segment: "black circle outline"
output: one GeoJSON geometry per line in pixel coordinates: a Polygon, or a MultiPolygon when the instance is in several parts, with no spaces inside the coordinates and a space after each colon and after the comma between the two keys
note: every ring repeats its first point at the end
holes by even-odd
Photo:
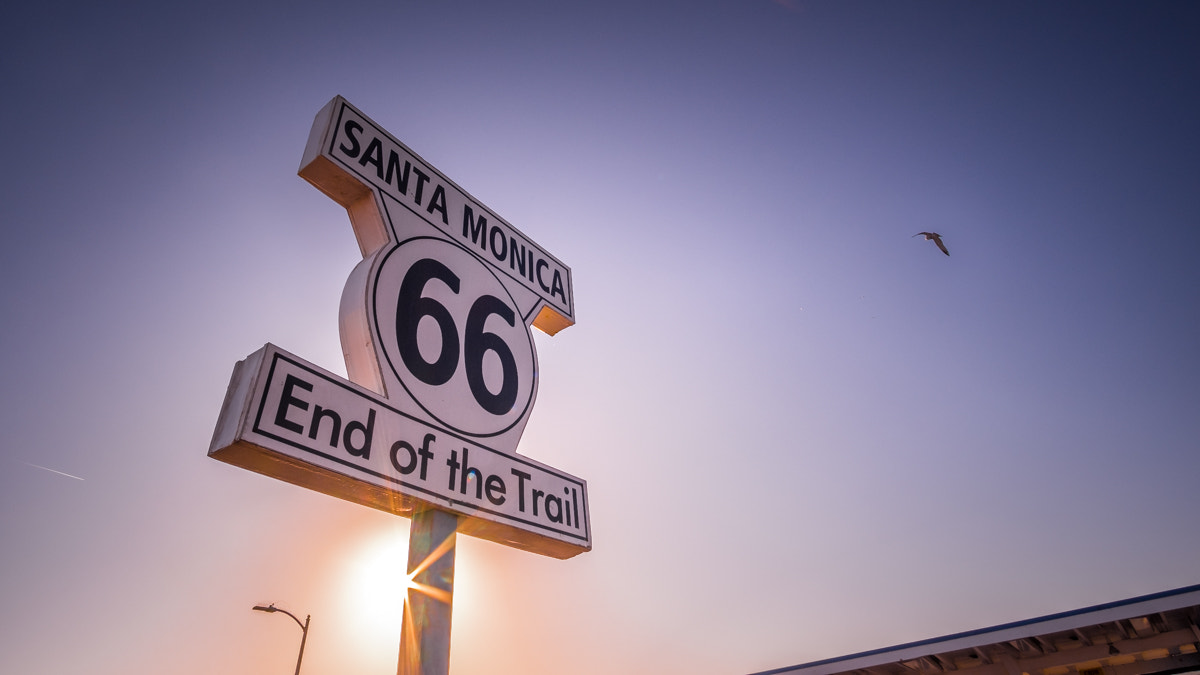
{"type": "Polygon", "coordinates": [[[377,308],[379,295],[378,286],[382,271],[388,259],[404,245],[414,241],[426,239],[456,248],[488,272],[504,291],[517,317],[523,316],[511,294],[490,266],[456,243],[442,238],[424,235],[411,237],[397,243],[380,258],[372,274],[370,310],[372,322],[380,352],[400,384],[412,400],[433,420],[451,430],[465,435],[482,438],[495,437],[507,432],[528,416],[537,391],[538,369],[536,349],[529,327],[522,318],[520,322],[524,330],[533,359],[532,382],[529,395],[522,411],[511,424],[498,431],[487,433],[479,433],[460,429],[443,420],[426,407],[409,388],[393,362],[388,350],[382,340],[377,308]]]}

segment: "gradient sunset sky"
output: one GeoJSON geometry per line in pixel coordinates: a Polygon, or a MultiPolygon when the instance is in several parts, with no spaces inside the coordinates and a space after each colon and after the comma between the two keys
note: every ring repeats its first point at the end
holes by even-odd
{"type": "Polygon", "coordinates": [[[519,452],[588,481],[595,550],[564,562],[460,536],[450,672],[522,675],[741,675],[1200,583],[1200,4],[1185,2],[884,2],[783,0],[552,2],[61,2],[8,3],[0,13],[0,133],[5,154],[0,179],[0,672],[25,675],[290,674],[301,632],[287,617],[250,611],[269,602],[311,619],[304,674],[381,675],[395,672],[408,521],[217,462],[205,456],[233,365],[268,342],[344,375],[337,321],[342,284],[361,258],[345,210],[295,175],[315,113],[339,93],[572,269],[578,324],[552,337],[535,332],[541,389],[519,452]],[[913,234],[939,231],[951,255],[913,234]]]}

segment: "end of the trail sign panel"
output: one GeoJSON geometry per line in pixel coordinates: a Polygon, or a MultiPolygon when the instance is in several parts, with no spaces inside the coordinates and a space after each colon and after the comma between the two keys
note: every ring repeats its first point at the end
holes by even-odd
{"type": "Polygon", "coordinates": [[[461,515],[459,529],[465,533],[563,559],[591,549],[585,481],[519,455],[498,451],[484,442],[437,427],[406,412],[363,387],[347,381],[274,346],[267,345],[237,364],[209,453],[222,461],[343,499],[402,515],[430,505],[461,515]]]}
{"type": "Polygon", "coordinates": [[[269,344],[236,365],[208,454],[219,460],[346,500],[406,516],[422,508],[439,508],[459,515],[459,532],[563,559],[592,549],[586,482],[515,453],[536,397],[538,372],[531,325],[551,334],[575,323],[570,269],[435,169],[342,98],[336,96],[316,117],[298,174],[346,208],[364,258],[351,273],[342,295],[339,324],[350,382],[269,344]]]}

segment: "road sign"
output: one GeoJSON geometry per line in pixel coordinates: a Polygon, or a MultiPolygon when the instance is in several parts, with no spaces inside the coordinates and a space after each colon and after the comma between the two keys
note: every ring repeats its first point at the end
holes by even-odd
{"type": "Polygon", "coordinates": [[[586,482],[516,453],[517,446],[536,399],[538,371],[531,325],[552,334],[576,322],[570,268],[455,184],[339,96],[318,112],[298,173],[347,209],[364,258],[351,273],[343,292],[339,324],[350,382],[269,343],[236,366],[208,454],[220,460],[347,500],[406,515],[431,507],[458,515],[458,531],[555,557],[566,558],[591,549],[586,482]]]}

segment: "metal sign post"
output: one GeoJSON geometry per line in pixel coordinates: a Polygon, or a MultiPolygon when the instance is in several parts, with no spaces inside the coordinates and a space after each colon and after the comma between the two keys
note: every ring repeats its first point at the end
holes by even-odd
{"type": "Polygon", "coordinates": [[[298,174],[346,208],[364,258],[352,272],[343,291],[339,323],[349,382],[269,343],[236,365],[208,454],[216,459],[326,494],[412,518],[408,570],[410,578],[399,667],[400,674],[447,675],[456,539],[458,531],[555,558],[567,558],[592,549],[586,482],[515,452],[536,398],[538,370],[530,326],[552,335],[575,323],[571,269],[451,181],[341,97],[336,97],[317,114],[298,174]]]}
{"type": "Polygon", "coordinates": [[[446,675],[449,671],[449,662],[455,547],[458,518],[452,514],[437,510],[427,510],[416,513],[411,522],[408,562],[409,586],[406,593],[398,670],[398,675],[446,675]]]}

